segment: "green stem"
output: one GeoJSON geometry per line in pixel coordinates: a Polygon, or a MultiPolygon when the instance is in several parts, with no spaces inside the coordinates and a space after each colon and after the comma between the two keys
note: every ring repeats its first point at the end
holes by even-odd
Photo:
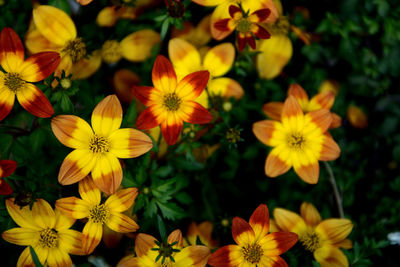
{"type": "Polygon", "coordinates": [[[323,162],[328,173],[329,182],[331,183],[333,190],[338,209],[339,216],[340,218],[344,218],[344,213],[342,203],[342,198],[339,192],[333,171],[331,167],[326,161],[323,162]]]}

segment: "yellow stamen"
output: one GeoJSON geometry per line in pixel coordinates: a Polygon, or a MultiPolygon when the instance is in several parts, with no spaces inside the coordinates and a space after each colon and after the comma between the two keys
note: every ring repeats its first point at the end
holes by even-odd
{"type": "Polygon", "coordinates": [[[177,93],[169,93],[164,96],[164,101],[163,105],[167,108],[168,111],[177,111],[179,108],[181,103],[181,99],[175,94],[177,93]]]}
{"type": "Polygon", "coordinates": [[[113,63],[118,62],[121,58],[122,57],[120,45],[118,41],[114,40],[107,40],[103,45],[101,50],[101,54],[103,59],[106,63],[113,63]]]}
{"type": "Polygon", "coordinates": [[[21,79],[21,76],[17,73],[6,73],[4,79],[4,85],[8,88],[15,93],[25,84],[25,81],[21,79]]]}
{"type": "Polygon", "coordinates": [[[108,218],[110,214],[109,210],[107,210],[104,206],[104,204],[100,204],[102,205],[95,205],[89,212],[89,220],[95,223],[105,223],[108,218]]]}
{"type": "Polygon", "coordinates": [[[305,137],[300,133],[290,133],[287,138],[287,142],[290,148],[297,150],[300,150],[304,148],[304,145],[306,141],[305,137]]]}
{"type": "Polygon", "coordinates": [[[89,145],[89,149],[94,153],[100,153],[109,152],[109,140],[106,138],[101,136],[95,135],[94,135],[91,140],[89,145]]]}
{"type": "Polygon", "coordinates": [[[252,244],[249,244],[244,247],[242,247],[241,251],[242,251],[244,258],[246,261],[252,264],[256,264],[260,262],[261,256],[263,255],[263,251],[260,245],[256,243],[252,244]]]}
{"type": "Polygon", "coordinates": [[[42,247],[50,248],[54,248],[58,246],[58,235],[56,230],[52,228],[47,228],[39,232],[39,245],[42,247]]]}
{"type": "Polygon", "coordinates": [[[82,39],[83,38],[76,38],[75,40],[69,41],[62,51],[62,53],[67,54],[71,57],[73,63],[76,63],[86,55],[86,46],[82,39]]]}
{"type": "Polygon", "coordinates": [[[305,248],[306,249],[312,252],[321,247],[320,241],[320,237],[319,236],[316,232],[312,231],[308,231],[300,237],[300,241],[305,248]]]}

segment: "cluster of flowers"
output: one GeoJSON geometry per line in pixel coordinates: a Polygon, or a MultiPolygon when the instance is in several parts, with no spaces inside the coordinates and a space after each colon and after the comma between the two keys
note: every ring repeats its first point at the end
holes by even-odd
{"type": "MultiPolygon", "coordinates": [[[[142,30],[126,36],[121,42],[110,40],[90,55],[86,55],[86,45],[78,35],[74,23],[66,13],[52,6],[41,5],[34,8],[31,25],[25,39],[25,45],[31,56],[25,60],[24,47],[18,35],[10,28],[2,29],[0,36],[0,96],[0,121],[11,112],[16,97],[22,107],[35,116],[50,119],[53,133],[62,144],[73,149],[62,162],[58,177],[59,184],[69,185],[79,182],[79,193],[82,198],[72,197],[62,198],[56,201],[54,211],[49,203],[38,198],[31,208],[18,206],[13,198],[5,200],[10,217],[21,227],[5,231],[2,237],[9,242],[27,247],[18,260],[17,266],[34,266],[33,250],[41,264],[51,266],[72,266],[69,254],[90,255],[100,242],[107,228],[120,233],[130,233],[138,230],[139,226],[131,217],[123,213],[133,206],[138,190],[134,188],[120,189],[123,175],[120,159],[133,158],[149,152],[153,146],[153,141],[143,130],[151,131],[159,127],[167,145],[177,144],[183,129],[183,123],[204,124],[212,122],[209,99],[213,96],[241,98],[244,92],[240,84],[231,78],[223,77],[231,68],[235,59],[235,47],[230,43],[223,43],[207,50],[201,49],[209,40],[207,28],[215,40],[221,40],[236,30],[239,52],[249,45],[252,49],[259,48],[258,69],[261,77],[270,79],[278,75],[290,59],[292,51],[290,40],[287,36],[288,27],[274,27],[282,14],[280,3],[268,0],[258,1],[244,0],[239,4],[226,0],[192,0],[204,6],[217,6],[214,13],[189,32],[179,33],[168,44],[169,60],[160,54],[156,59],[152,71],[153,86],[137,86],[137,79],[124,72],[122,80],[135,80],[135,84],[103,99],[92,112],[91,126],[84,120],[74,115],[54,115],[53,107],[43,92],[33,84],[41,81],[53,73],[58,77],[71,74],[73,79],[85,79],[97,71],[102,62],[115,63],[123,58],[133,62],[147,59],[153,46],[160,42],[160,35],[152,30],[142,30]],[[123,113],[119,99],[132,100],[131,93],[146,107],[137,118],[136,125],[139,130],[131,128],[120,129],[123,113]],[[77,219],[87,221],[82,232],[69,229],[77,219]],[[110,196],[103,203],[101,192],[110,196]],[[271,47],[279,47],[278,51],[271,51],[271,47]]],[[[323,266],[348,266],[347,258],[338,248],[351,248],[351,242],[346,239],[354,226],[348,219],[328,219],[324,221],[311,203],[303,203],[300,216],[292,212],[278,208],[273,211],[275,220],[270,219],[267,206],[263,203],[255,210],[248,222],[236,216],[232,222],[232,235],[237,245],[224,246],[211,253],[217,247],[211,238],[212,225],[206,223],[204,232],[195,226],[188,235],[189,244],[184,244],[180,229],[172,232],[167,239],[160,242],[150,235],[140,233],[135,238],[135,254],[122,259],[118,266],[242,266],[287,266],[280,255],[290,249],[298,240],[308,250],[314,253],[315,259],[323,266]],[[196,245],[196,236],[200,236],[203,245],[196,245]]],[[[341,118],[330,111],[335,97],[333,91],[322,92],[310,99],[300,85],[292,84],[284,103],[274,102],[265,104],[263,111],[272,119],[254,123],[253,132],[262,143],[273,148],[266,159],[265,172],[268,177],[275,177],[287,172],[292,166],[299,177],[309,184],[318,183],[320,161],[335,160],[340,154],[340,149],[327,130],[341,125],[341,118]]],[[[141,8],[131,9],[106,8],[97,18],[99,25],[111,27],[118,18],[134,18],[141,8]]],[[[10,176],[17,167],[17,162],[3,159],[0,163],[0,178],[10,176]]],[[[0,179],[0,194],[11,195],[12,189],[4,179],[0,179]]],[[[66,81],[58,79],[47,86],[55,86],[66,81]]],[[[142,8],[152,4],[145,1],[142,8]]],[[[299,36],[306,39],[305,34],[300,32],[299,36]]]]}

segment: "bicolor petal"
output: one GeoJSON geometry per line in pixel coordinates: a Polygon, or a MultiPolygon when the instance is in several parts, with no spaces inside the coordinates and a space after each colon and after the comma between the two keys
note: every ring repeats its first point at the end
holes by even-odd
{"type": "Polygon", "coordinates": [[[161,123],[161,130],[162,134],[168,145],[174,145],[177,141],[179,137],[181,134],[183,127],[183,122],[182,120],[178,118],[176,114],[171,112],[172,113],[169,113],[166,120],[161,123]]]}
{"type": "Polygon", "coordinates": [[[94,167],[97,160],[93,153],[92,153],[87,149],[77,149],[68,154],[64,160],[60,168],[58,179],[60,184],[65,185],[69,185],[78,182],[87,176],[91,172],[94,167]]]}
{"type": "Polygon", "coordinates": [[[331,246],[324,246],[318,249],[313,253],[316,260],[319,263],[324,267],[326,266],[333,267],[348,267],[349,265],[347,258],[341,250],[335,247],[331,246]]]}
{"type": "Polygon", "coordinates": [[[152,73],[152,79],[154,87],[160,90],[165,94],[174,92],[175,89],[177,84],[177,78],[174,70],[172,65],[168,59],[161,55],[159,55],[156,59],[153,66],[152,73]]]}
{"type": "Polygon", "coordinates": [[[327,219],[323,221],[315,228],[316,233],[317,233],[321,236],[321,240],[329,243],[330,244],[334,244],[342,241],[349,235],[353,228],[353,226],[352,222],[348,219],[327,219]]]}
{"type": "Polygon", "coordinates": [[[90,140],[93,136],[93,132],[92,129],[88,123],[82,119],[76,116],[72,115],[60,115],[53,118],[51,122],[51,127],[54,134],[59,141],[64,145],[71,148],[80,149],[89,149],[90,140]]]}
{"type": "Polygon", "coordinates": [[[232,234],[233,238],[238,245],[242,246],[244,245],[253,243],[255,240],[255,233],[250,224],[246,222],[246,221],[239,217],[234,217],[232,221],[232,234]]]}
{"type": "Polygon", "coordinates": [[[244,261],[243,254],[241,251],[241,247],[236,245],[228,245],[220,248],[213,253],[209,259],[208,262],[209,265],[215,267],[229,267],[240,266],[240,264],[244,261]]]}
{"type": "Polygon", "coordinates": [[[265,174],[270,177],[276,177],[287,172],[291,167],[293,165],[289,164],[286,160],[281,159],[279,151],[280,151],[279,147],[276,147],[269,153],[266,159],[265,166],[265,174]]]}
{"type": "Polygon", "coordinates": [[[116,192],[122,181],[123,176],[122,169],[119,161],[116,156],[110,153],[106,153],[98,156],[96,163],[91,173],[95,185],[103,192],[108,194],[112,194],[116,192]]]}
{"type": "Polygon", "coordinates": [[[92,127],[94,132],[104,137],[109,137],[111,133],[112,133],[119,129],[121,125],[122,121],[123,112],[122,111],[122,107],[116,95],[109,95],[97,104],[92,114],[91,121],[92,127]]]}
{"type": "Polygon", "coordinates": [[[152,236],[147,234],[141,233],[139,233],[136,238],[135,241],[135,251],[138,257],[141,257],[146,255],[150,252],[151,248],[157,247],[155,241],[158,241],[152,236]]]}
{"type": "Polygon", "coordinates": [[[84,255],[84,253],[82,249],[82,233],[75,230],[71,230],[69,229],[58,233],[60,248],[61,250],[65,251],[70,254],[77,255],[84,255]]]}
{"type": "Polygon", "coordinates": [[[111,229],[117,232],[124,233],[128,233],[136,231],[139,227],[137,223],[132,219],[125,215],[120,213],[111,213],[111,214],[106,223],[107,226],[111,229]]]}
{"type": "Polygon", "coordinates": [[[145,60],[150,57],[152,49],[156,44],[160,43],[160,34],[152,30],[148,29],[143,29],[145,30],[140,30],[131,34],[127,36],[121,41],[120,45],[122,56],[126,59],[130,61],[136,62],[140,62],[145,60]]]}
{"type": "Polygon", "coordinates": [[[213,38],[217,40],[221,40],[228,36],[230,34],[231,34],[234,29],[234,27],[230,26],[224,27],[223,31],[222,29],[221,31],[219,27],[216,27],[216,23],[219,21],[228,19],[231,20],[229,12],[229,7],[232,3],[229,1],[224,1],[224,2],[217,6],[211,16],[210,23],[211,34],[213,38]]]}
{"type": "Polygon", "coordinates": [[[263,8],[265,9],[261,9],[254,11],[256,12],[251,13],[249,17],[249,20],[254,23],[264,22],[268,17],[271,13],[271,10],[267,8],[263,8]]]}
{"type": "Polygon", "coordinates": [[[161,123],[167,118],[167,114],[166,114],[164,109],[159,105],[154,105],[145,109],[138,117],[136,122],[136,126],[138,129],[142,129],[146,130],[151,129],[158,126],[161,123]]]}
{"type": "Polygon", "coordinates": [[[206,70],[208,70],[213,77],[221,76],[227,73],[231,68],[233,64],[235,57],[235,50],[234,46],[230,43],[224,43],[216,46],[210,49],[205,56],[204,59],[203,65],[206,70]]]}
{"type": "Polygon", "coordinates": [[[101,192],[94,183],[92,178],[88,175],[87,177],[79,182],[79,193],[82,199],[89,203],[93,205],[99,205],[101,201],[101,192]]]}
{"type": "Polygon", "coordinates": [[[341,150],[337,143],[333,140],[333,138],[325,134],[324,136],[324,140],[322,144],[322,151],[321,149],[319,160],[323,161],[327,161],[334,160],[338,158],[341,152],[341,150]]]}
{"type": "MultiPolygon", "coordinates": [[[[15,100],[15,96],[14,92],[13,92],[4,86],[1,85],[0,88],[0,121],[7,117],[8,115],[11,111],[13,107],[15,100]]],[[[0,85],[3,81],[3,74],[0,70],[0,85]]]]}
{"type": "Polygon", "coordinates": [[[29,82],[37,82],[42,80],[46,78],[55,71],[59,64],[61,60],[60,55],[56,52],[41,52],[33,55],[28,58],[20,67],[20,74],[22,79],[29,82]]]}
{"type": "Polygon", "coordinates": [[[319,174],[319,164],[317,160],[315,158],[315,162],[310,162],[309,164],[305,165],[300,165],[296,164],[293,166],[296,173],[301,179],[307,183],[311,184],[315,184],[318,182],[319,174]]]}
{"type": "Polygon", "coordinates": [[[19,89],[16,94],[18,100],[22,107],[33,115],[38,117],[45,118],[51,117],[54,113],[54,109],[44,93],[33,84],[25,83],[19,89]]]}
{"type": "Polygon", "coordinates": [[[269,39],[271,36],[271,34],[263,27],[259,25],[255,24],[253,24],[250,29],[253,34],[260,39],[269,39]]]}
{"type": "Polygon", "coordinates": [[[210,79],[208,85],[207,84],[208,91],[211,96],[222,96],[228,98],[233,97],[238,100],[239,99],[243,97],[244,93],[244,91],[241,85],[236,81],[230,78],[224,77],[219,77],[221,78],[210,79]]]}
{"type": "Polygon", "coordinates": [[[125,211],[134,204],[136,198],[138,194],[138,189],[136,188],[125,188],[127,189],[120,190],[118,191],[107,199],[104,204],[110,211],[112,213],[124,212],[125,211]]]}
{"type": "Polygon", "coordinates": [[[144,133],[134,129],[130,128],[124,129],[119,129],[110,135],[110,153],[113,153],[116,157],[121,158],[130,158],[137,157],[144,154],[150,150],[153,146],[153,142],[152,142],[151,138],[144,133]]]}
{"type": "Polygon", "coordinates": [[[178,97],[184,101],[187,100],[195,100],[202,93],[206,86],[208,82],[210,75],[211,74],[207,71],[197,71],[186,76],[180,81],[176,87],[175,93],[176,93],[178,97]]]}
{"type": "Polygon", "coordinates": [[[23,246],[30,246],[35,244],[39,238],[39,233],[37,230],[26,228],[13,228],[8,230],[7,230],[2,233],[2,238],[8,242],[18,245],[23,246]]]}
{"type": "Polygon", "coordinates": [[[263,204],[260,204],[253,213],[250,218],[249,223],[253,230],[255,234],[255,240],[258,240],[262,238],[268,234],[269,228],[269,214],[267,205],[263,204]]]}
{"type": "Polygon", "coordinates": [[[335,98],[335,94],[331,91],[327,92],[322,92],[316,95],[310,100],[309,105],[309,110],[319,109],[320,108],[329,110],[333,106],[335,98]]]}
{"type": "Polygon", "coordinates": [[[100,223],[96,223],[89,220],[85,225],[82,232],[82,248],[84,253],[87,254],[91,254],[98,245],[100,243],[103,231],[103,225],[100,223]]]}
{"type": "Polygon", "coordinates": [[[212,114],[206,109],[198,103],[193,101],[187,101],[181,104],[181,109],[179,113],[180,118],[184,121],[187,122],[194,124],[203,124],[211,122],[213,118],[212,114]]]}
{"type": "Polygon", "coordinates": [[[69,255],[66,251],[62,250],[59,248],[52,248],[49,252],[48,254],[47,261],[48,266],[72,266],[72,261],[69,255]]]}
{"type": "Polygon", "coordinates": [[[287,95],[290,96],[290,95],[296,98],[296,99],[302,110],[306,110],[309,100],[308,96],[306,92],[301,85],[297,84],[291,84],[288,90],[287,95]]]}
{"type": "Polygon", "coordinates": [[[275,146],[283,142],[284,137],[282,124],[280,122],[269,120],[262,120],[264,121],[259,121],[253,124],[253,125],[252,129],[254,134],[257,138],[260,141],[264,144],[270,146],[275,146]]]}
{"type": "Polygon", "coordinates": [[[274,120],[280,121],[283,108],[283,103],[281,102],[270,102],[268,103],[263,105],[262,110],[263,111],[265,115],[274,120]]]}
{"type": "Polygon", "coordinates": [[[178,38],[174,38],[169,41],[168,47],[168,51],[170,59],[176,71],[178,78],[181,79],[185,76],[202,68],[200,55],[197,49],[193,45],[186,41],[182,39],[178,38]]]}
{"type": "Polygon", "coordinates": [[[177,229],[175,230],[169,234],[168,239],[167,237],[167,242],[170,244],[176,242],[177,242],[177,244],[173,246],[181,248],[183,244],[183,239],[181,230],[177,229]]]}
{"type": "Polygon", "coordinates": [[[291,211],[285,209],[279,208],[275,208],[273,212],[273,215],[276,223],[279,228],[280,229],[286,232],[293,232],[301,236],[307,229],[305,222],[302,217],[301,217],[297,214],[291,211]]]}
{"type": "Polygon", "coordinates": [[[17,162],[12,160],[0,160],[0,178],[7,177],[9,176],[16,170],[17,166],[17,162]]]}
{"type": "Polygon", "coordinates": [[[277,256],[282,254],[290,249],[298,240],[298,235],[294,233],[290,232],[275,232],[265,236],[264,238],[259,241],[259,243],[263,250],[266,256],[277,256]]]}
{"type": "MultiPolygon", "coordinates": [[[[17,263],[17,267],[34,267],[36,266],[31,256],[30,249],[29,247],[26,247],[21,254],[18,259],[17,263]]],[[[44,265],[44,262],[43,263],[44,265]]]]}
{"type": "Polygon", "coordinates": [[[289,129],[293,131],[297,131],[303,127],[304,123],[303,112],[295,97],[289,95],[285,101],[284,104],[282,112],[282,123],[286,129],[289,129]]]}
{"type": "MultiPolygon", "coordinates": [[[[312,111],[306,114],[305,117],[306,122],[308,121],[312,123],[317,127],[320,129],[321,133],[325,133],[327,131],[330,126],[332,121],[332,117],[328,109],[320,109],[318,110],[312,111]]],[[[313,130],[315,129],[311,129],[309,130],[313,130]]]]}
{"type": "Polygon", "coordinates": [[[188,266],[195,267],[201,267],[206,266],[208,259],[211,254],[211,250],[208,247],[204,246],[197,245],[195,246],[191,246],[183,248],[180,252],[176,254],[174,258],[176,266],[179,267],[184,267],[188,266]]]}
{"type": "Polygon", "coordinates": [[[0,64],[5,71],[9,73],[18,72],[20,66],[24,61],[24,48],[22,44],[21,40],[15,31],[12,28],[4,27],[0,34],[0,64]]]}
{"type": "Polygon", "coordinates": [[[80,219],[88,217],[91,206],[89,203],[83,200],[76,197],[69,197],[65,198],[62,198],[57,200],[55,204],[56,208],[68,216],[73,218],[76,219],[80,219]]]}

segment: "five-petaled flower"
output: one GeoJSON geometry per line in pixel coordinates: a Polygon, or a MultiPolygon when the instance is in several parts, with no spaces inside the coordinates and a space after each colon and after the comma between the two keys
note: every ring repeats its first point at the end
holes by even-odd
{"type": "Polygon", "coordinates": [[[229,13],[232,18],[223,19],[215,22],[214,27],[220,31],[231,32],[236,29],[238,33],[237,37],[239,50],[241,51],[245,48],[246,44],[249,44],[251,48],[255,49],[256,45],[254,36],[255,36],[261,39],[266,39],[270,38],[270,33],[266,29],[258,24],[265,21],[271,13],[270,9],[266,8],[257,10],[248,15],[239,7],[235,5],[229,5],[229,13]]]}
{"type": "Polygon", "coordinates": [[[158,242],[153,236],[141,233],[137,235],[135,242],[135,248],[136,256],[130,255],[125,257],[118,263],[117,267],[205,267],[210,254],[210,250],[208,247],[199,245],[188,246],[183,249],[182,240],[182,234],[180,230],[174,230],[168,237],[167,242],[158,242]]]}
{"type": "Polygon", "coordinates": [[[8,195],[12,194],[13,191],[10,185],[3,179],[2,178],[10,176],[15,170],[17,166],[17,162],[16,162],[12,160],[0,160],[0,195],[8,195]]]}
{"type": "Polygon", "coordinates": [[[128,188],[117,191],[116,193],[108,197],[106,201],[101,205],[101,192],[95,185],[89,176],[79,182],[79,192],[82,199],[75,197],[68,197],[57,200],[55,205],[60,211],[75,219],[89,218],[83,229],[82,236],[82,248],[85,254],[91,254],[100,242],[103,232],[103,226],[107,226],[114,231],[122,233],[127,233],[136,231],[139,227],[135,221],[122,213],[132,206],[138,193],[137,188],[128,188]]]}
{"type": "Polygon", "coordinates": [[[301,217],[297,214],[288,210],[280,208],[275,208],[273,213],[277,227],[282,231],[289,231],[298,234],[300,242],[306,250],[312,252],[317,262],[321,264],[322,267],[338,267],[349,266],[347,258],[339,248],[349,249],[352,248],[352,241],[346,238],[352,230],[353,226],[352,222],[348,219],[336,219],[334,218],[322,220],[320,215],[316,208],[311,203],[303,202],[300,209],[301,217]]]}
{"type": "Polygon", "coordinates": [[[6,205],[7,209],[11,217],[20,227],[7,230],[1,235],[5,240],[11,243],[23,246],[27,246],[18,259],[17,266],[35,266],[31,254],[29,246],[32,247],[40,262],[44,266],[54,267],[59,266],[72,266],[72,262],[69,254],[79,255],[83,255],[81,244],[82,233],[69,229],[76,220],[66,216],[61,213],[57,209],[53,210],[49,203],[42,199],[37,199],[31,210],[29,206],[20,207],[14,203],[14,199],[6,199],[6,205]]]}
{"type": "Polygon", "coordinates": [[[253,131],[256,137],[264,144],[273,147],[266,160],[265,167],[265,174],[270,177],[275,177],[287,172],[292,166],[301,179],[308,183],[313,184],[318,183],[319,173],[319,160],[324,161],[335,160],[340,154],[340,148],[327,132],[332,121],[332,117],[327,109],[321,109],[304,114],[295,97],[290,95],[284,103],[281,118],[281,122],[277,121],[267,120],[260,121],[253,124],[253,131]]]}
{"type": "Polygon", "coordinates": [[[263,266],[287,266],[286,262],[279,256],[291,248],[297,242],[298,238],[295,233],[285,232],[281,232],[269,233],[269,213],[266,204],[261,204],[253,213],[250,218],[249,223],[239,217],[234,217],[232,223],[232,235],[237,245],[228,245],[219,249],[211,255],[208,264],[215,267],[223,267],[246,266],[250,267],[263,266]]]}
{"type": "Polygon", "coordinates": [[[59,182],[63,185],[67,185],[75,183],[83,179],[91,172],[92,177],[97,187],[102,191],[109,194],[113,194],[120,185],[123,177],[121,165],[118,158],[130,158],[137,157],[149,151],[153,145],[152,140],[145,134],[137,130],[131,128],[119,129],[122,122],[122,108],[118,98],[114,95],[110,95],[99,102],[93,111],[91,119],[92,127],[84,120],[74,115],[60,115],[53,118],[51,124],[53,132],[59,141],[66,146],[75,149],[64,160],[61,166],[58,177],[59,182]]]}
{"type": "Polygon", "coordinates": [[[51,117],[54,113],[53,108],[44,93],[40,90],[32,83],[40,81],[46,78],[56,69],[60,62],[60,57],[58,53],[54,52],[43,52],[35,54],[25,60],[24,55],[24,48],[18,35],[10,28],[5,27],[0,34],[0,64],[6,73],[0,71],[0,121],[4,119],[10,112],[13,106],[16,97],[23,108],[35,116],[46,118],[51,117]]]}
{"type": "Polygon", "coordinates": [[[175,71],[170,61],[163,56],[158,56],[154,64],[152,72],[152,79],[154,87],[142,86],[133,86],[133,93],[144,105],[148,106],[139,116],[136,122],[138,129],[151,129],[161,124],[161,128],[162,134],[169,145],[172,145],[176,143],[182,131],[184,121],[189,123],[198,124],[204,124],[212,121],[212,116],[209,111],[198,103],[194,101],[203,91],[207,84],[209,79],[209,71],[198,71],[187,75],[178,82],[175,71]]]}

